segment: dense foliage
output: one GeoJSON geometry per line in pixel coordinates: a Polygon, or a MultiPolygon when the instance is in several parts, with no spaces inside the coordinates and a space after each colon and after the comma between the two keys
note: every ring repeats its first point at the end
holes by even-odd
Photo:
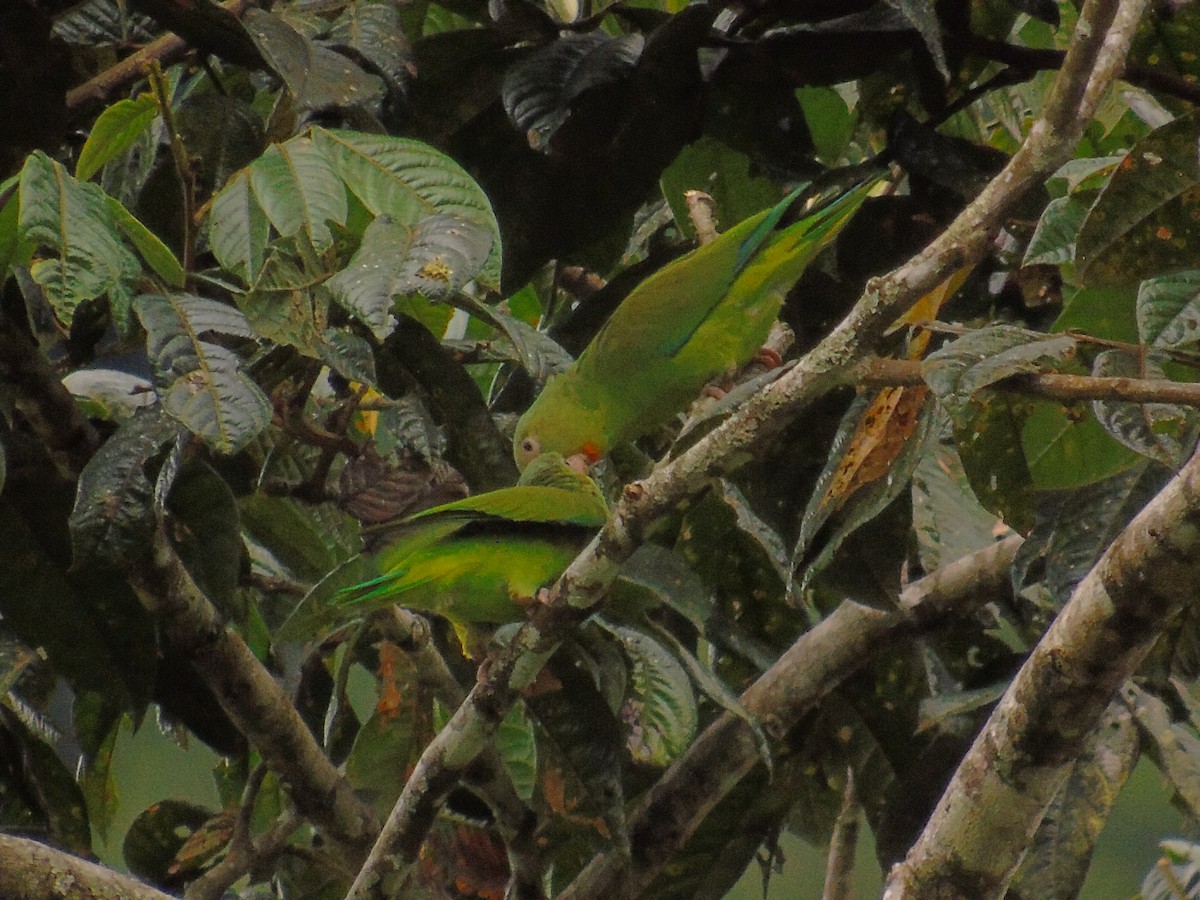
{"type": "MultiPolygon", "coordinates": [[[[367,577],[392,520],[459,497],[513,485],[511,428],[549,377],[578,354],[633,286],[692,247],[709,223],[690,190],[709,194],[719,231],[771,205],[800,182],[846,186],[877,166],[891,175],[789,294],[772,344],[790,360],[816,347],[872,283],[930,242],[1003,168],[1045,109],[1080,11],[1048,0],[637,2],[414,0],[49,3],[18,0],[0,18],[0,75],[9,86],[0,198],[0,828],[87,857],[119,809],[117,733],[151,714],[181,742],[200,740],[218,752],[219,810],[182,798],[145,809],[124,839],[124,863],[145,883],[198,896],[342,897],[426,747],[479,676],[445,620],[383,611],[358,622],[319,614],[336,590],[367,577]]],[[[669,848],[645,897],[721,896],[783,828],[837,850],[847,819],[862,809],[884,870],[903,858],[995,702],[1082,579],[1195,450],[1200,364],[1200,6],[1163,1],[1141,19],[1123,79],[1106,92],[1070,161],[1021,199],[980,260],[969,257],[871,348],[876,354],[792,420],[783,413],[747,454],[714,463],[707,487],[645,524],[598,614],[577,626],[515,706],[426,833],[411,825],[414,896],[485,896],[558,894],[598,855],[627,853],[634,809],[718,717],[751,726],[759,765],[720,793],[690,839],[673,848],[669,822],[635,828],[634,862],[648,869],[654,840],[669,848]],[[906,587],[1019,534],[1003,590],[966,591],[956,609],[907,620],[835,670],[789,719],[757,721],[743,692],[840,607],[895,614],[906,587]]],[[[1074,896],[1115,795],[1143,751],[1161,768],[1188,820],[1200,824],[1200,650],[1193,607],[1159,633],[1136,678],[1125,682],[1056,797],[1013,884],[1021,896],[1074,896]]],[[[613,504],[656,465],[696,445],[781,373],[756,362],[659,432],[616,450],[595,472],[613,504]]],[[[1145,884],[1148,898],[1195,880],[1197,848],[1177,841],[1145,884]]],[[[821,658],[789,658],[783,668],[818,667],[821,658]]]]}

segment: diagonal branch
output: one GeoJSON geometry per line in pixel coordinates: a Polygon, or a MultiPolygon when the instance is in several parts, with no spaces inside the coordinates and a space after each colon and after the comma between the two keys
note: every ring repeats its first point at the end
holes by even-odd
{"type": "Polygon", "coordinates": [[[645,480],[628,485],[608,524],[560,578],[550,604],[521,629],[511,645],[488,668],[447,725],[426,748],[348,897],[384,897],[389,886],[406,883],[436,811],[471,759],[486,745],[522,686],[528,684],[562,637],[598,602],[651,523],[707,484],[710,478],[734,467],[772,431],[792,421],[806,406],[835,387],[852,381],[854,363],[870,350],[892,322],[957,269],[983,258],[991,237],[1024,194],[1055,171],[1070,156],[1100,100],[1123,64],[1132,30],[1144,6],[1144,0],[1130,0],[1121,8],[1120,27],[1112,27],[1118,12],[1118,0],[1090,0],[1083,6],[1071,45],[1041,113],[1021,147],[982,192],[926,249],[890,274],[869,281],[866,292],[839,326],[786,374],[751,398],[734,416],[675,459],[661,464],[645,480]]]}
{"type": "Polygon", "coordinates": [[[171,900],[170,896],[128,876],[30,839],[0,833],[0,897],[12,900],[85,900],[92,898],[120,897],[129,900],[171,900]]]}
{"type": "Polygon", "coordinates": [[[888,900],[950,896],[1001,897],[1045,811],[1119,688],[1136,670],[1171,619],[1195,597],[1200,580],[1200,457],[1198,453],[1121,533],[1081,583],[1021,669],[959,767],[922,834],[904,861],[893,868],[884,897],[888,900]]]}

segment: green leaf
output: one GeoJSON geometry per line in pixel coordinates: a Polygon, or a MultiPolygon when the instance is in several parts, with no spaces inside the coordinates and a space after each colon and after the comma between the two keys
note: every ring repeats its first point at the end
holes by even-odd
{"type": "Polygon", "coordinates": [[[125,837],[122,848],[125,861],[132,873],[154,884],[170,884],[173,880],[172,866],[179,852],[190,837],[213,817],[213,813],[203,807],[182,800],[164,799],[147,808],[135,819],[125,837]]]}
{"type": "Polygon", "coordinates": [[[927,445],[914,470],[912,482],[913,506],[913,524],[923,569],[930,572],[991,544],[997,537],[999,522],[994,514],[983,507],[972,491],[957,450],[936,440],[927,445]]]}
{"type": "Polygon", "coordinates": [[[179,434],[178,425],[154,408],[135,414],[113,434],[88,462],[80,475],[74,508],[70,516],[71,536],[75,565],[83,566],[99,562],[125,568],[146,554],[154,527],[153,485],[146,471],[179,434]]]}
{"type": "Polygon", "coordinates": [[[501,88],[501,97],[505,110],[515,127],[535,150],[548,151],[551,139],[572,114],[571,105],[587,91],[595,91],[620,81],[636,64],[645,43],[644,37],[637,31],[617,38],[598,29],[584,34],[567,34],[539,48],[508,70],[501,88]]]}
{"type": "Polygon", "coordinates": [[[629,664],[628,690],[621,708],[621,719],[627,730],[626,746],[634,761],[640,764],[665,767],[686,750],[695,734],[698,720],[696,700],[687,672],[665,647],[642,632],[625,626],[611,625],[607,628],[619,641],[629,664]]]}
{"type": "Polygon", "coordinates": [[[401,93],[416,71],[412,48],[405,34],[400,9],[386,2],[358,2],[347,8],[332,25],[326,40],[337,48],[348,48],[373,65],[384,78],[393,93],[401,93]]]}
{"type": "Polygon", "coordinates": [[[282,78],[299,109],[313,111],[373,106],[383,97],[383,83],[377,76],[368,74],[346,57],[315,43],[295,29],[281,17],[252,7],[242,18],[244,26],[273,70],[282,78]]]}
{"type": "Polygon", "coordinates": [[[97,117],[80,152],[76,167],[75,177],[82,181],[88,180],[103,166],[127,150],[150,125],[158,115],[157,104],[152,96],[143,95],[135,99],[122,99],[108,107],[97,117]]]}
{"type": "Polygon", "coordinates": [[[694,239],[695,231],[685,200],[687,190],[701,190],[713,197],[716,208],[716,217],[722,230],[778,202],[779,192],[770,180],[752,175],[750,157],[707,135],[683,148],[673,162],[663,171],[660,182],[663,195],[669,203],[677,225],[685,235],[694,239]]]}
{"type": "Polygon", "coordinates": [[[1028,244],[1023,262],[1025,266],[1044,264],[1060,265],[1074,261],[1076,240],[1081,226],[1090,208],[1090,199],[1075,195],[1052,199],[1043,211],[1033,235],[1028,244]]]}
{"type": "MultiPolygon", "coordinates": [[[[119,807],[119,792],[114,771],[113,763],[119,728],[119,719],[112,723],[98,747],[86,755],[79,782],[86,806],[88,821],[103,843],[107,843],[110,829],[119,807]]],[[[81,703],[96,695],[84,695],[76,705],[76,717],[78,721],[81,703]]]]}
{"type": "Polygon", "coordinates": [[[1121,698],[1130,708],[1144,740],[1144,746],[1173,791],[1173,802],[1185,809],[1192,820],[1200,819],[1200,738],[1195,720],[1175,721],[1170,707],[1163,700],[1128,681],[1121,689],[1121,698]]]}
{"type": "Polygon", "coordinates": [[[251,188],[259,204],[276,230],[284,237],[293,237],[303,229],[317,251],[328,249],[334,240],[329,224],[345,225],[348,212],[346,191],[326,152],[308,136],[300,135],[280,144],[273,144],[262,156],[249,166],[251,188]]]}
{"type": "Polygon", "coordinates": [[[485,228],[468,220],[446,214],[436,214],[421,219],[413,228],[394,222],[389,216],[380,215],[368,226],[359,249],[348,266],[328,281],[328,286],[337,301],[370,327],[380,341],[392,330],[391,308],[394,297],[416,294],[431,298],[450,297],[479,274],[490,253],[492,236],[485,228]]]}
{"type": "Polygon", "coordinates": [[[496,746],[505,770],[518,796],[527,802],[532,800],[537,787],[538,765],[538,753],[533,724],[522,701],[518,701],[508,712],[500,725],[495,738],[496,746]]]}
{"type": "Polygon", "coordinates": [[[1038,490],[1064,490],[1081,487],[1115,475],[1136,465],[1141,457],[1112,438],[1094,417],[1073,406],[1045,402],[1034,404],[1023,424],[1021,432],[1021,443],[1033,484],[1038,490]]]}
{"type": "Polygon", "coordinates": [[[254,282],[259,278],[270,235],[270,222],[251,189],[251,171],[247,169],[237,173],[213,199],[209,219],[209,240],[212,251],[222,266],[249,282],[254,282]]]}
{"type": "Polygon", "coordinates": [[[18,193],[19,175],[15,175],[0,184],[0,281],[6,279],[8,270],[16,255],[21,242],[19,228],[19,197],[18,193]]]}
{"type": "Polygon", "coordinates": [[[1129,712],[1119,703],[1113,703],[1076,762],[1044,815],[1010,888],[1014,897],[1078,897],[1086,879],[1097,841],[1119,793],[1132,771],[1139,755],[1137,732],[1129,712]]]}
{"type": "Polygon", "coordinates": [[[33,731],[18,712],[26,712],[21,706],[13,710],[0,701],[0,827],[25,831],[45,832],[47,837],[64,850],[82,856],[91,855],[91,839],[84,797],[72,774],[52,748],[33,731]]]}
{"type": "Polygon", "coordinates": [[[923,366],[925,380],[953,416],[961,416],[976,392],[1000,380],[1018,374],[1040,372],[1048,365],[1058,363],[1073,356],[1076,348],[1076,340],[1067,336],[1051,336],[1006,325],[997,325],[971,332],[953,341],[929,356],[923,366]]]}
{"type": "Polygon", "coordinates": [[[163,397],[163,408],[218,452],[233,455],[271,423],[271,405],[258,386],[240,370],[240,359],[231,350],[203,339],[208,334],[253,338],[253,331],[243,315],[234,307],[187,293],[167,295],[144,295],[135,302],[135,310],[147,333],[147,351],[160,379],[168,385],[163,397]]]}
{"type": "Polygon", "coordinates": [[[35,151],[28,159],[21,173],[19,226],[23,238],[41,249],[38,259],[30,266],[30,274],[41,286],[59,318],[69,326],[81,303],[109,294],[116,300],[127,298],[132,281],[141,270],[137,260],[123,244],[109,206],[109,198],[97,185],[78,181],[40,151],[35,151]]]}
{"type": "Polygon", "coordinates": [[[1139,335],[1142,341],[1153,346],[1174,349],[1186,349],[1200,342],[1200,270],[1190,270],[1144,280],[1137,290],[1136,311],[1139,335]]]}
{"type": "Polygon", "coordinates": [[[1065,298],[1063,310],[1050,329],[1054,332],[1081,331],[1089,335],[1106,339],[1134,343],[1139,341],[1136,319],[1136,292],[1129,286],[1100,286],[1096,287],[1084,287],[1076,290],[1065,298]]]}
{"type": "Polygon", "coordinates": [[[329,299],[327,291],[313,284],[313,277],[305,271],[290,254],[277,249],[272,251],[248,290],[237,297],[238,306],[256,335],[278,343],[294,347],[310,357],[316,357],[320,346],[324,343],[323,333],[327,325],[329,299]]]}
{"type": "MultiPolygon", "coordinates": [[[[1119,402],[1110,400],[1095,400],[1092,406],[1097,419],[1108,433],[1122,444],[1136,452],[1175,468],[1180,467],[1185,460],[1190,436],[1198,423],[1195,409],[1172,404],[1119,402]]],[[[1124,350],[1108,350],[1097,355],[1093,364],[1093,377],[1110,377],[1166,379],[1162,355],[1151,351],[1137,357],[1124,350]]]]}
{"type": "Polygon", "coordinates": [[[302,503],[293,499],[254,494],[240,500],[241,525],[248,541],[269,553],[282,568],[279,574],[307,583],[315,582],[359,552],[362,547],[361,528],[358,521],[332,504],[316,504],[302,503]]]}
{"type": "Polygon", "coordinates": [[[1021,441],[1023,424],[1037,406],[1037,402],[1017,395],[997,394],[984,403],[968,406],[968,414],[953,421],[955,443],[972,491],[984,509],[994,513],[1012,529],[1023,532],[1032,526],[1034,515],[1032,478],[1021,441]]]}
{"type": "Polygon", "coordinates": [[[313,127],[311,131],[314,141],[329,154],[336,169],[349,188],[373,215],[388,215],[397,224],[414,226],[422,219],[437,213],[452,215],[485,228],[492,237],[490,253],[478,279],[486,288],[499,285],[501,262],[500,230],[489,201],[470,175],[449,157],[424,143],[408,139],[313,127]]]}
{"type": "Polygon", "coordinates": [[[208,463],[197,461],[184,467],[171,485],[167,505],[172,515],[175,544],[185,565],[205,594],[224,616],[239,623],[245,623],[248,612],[238,594],[243,548],[239,524],[237,503],[229,486],[208,463]]]}
{"type": "Polygon", "coordinates": [[[1200,132],[1200,115],[1193,113],[1165,125],[1134,144],[1097,199],[1080,230],[1077,245],[1077,270],[1087,283],[1129,283],[1193,265],[1200,248],[1200,168],[1196,150],[1200,132]]]}
{"type": "Polygon", "coordinates": [[[796,96],[804,113],[805,121],[817,153],[824,163],[833,166],[840,160],[854,133],[855,117],[842,95],[834,87],[808,86],[796,89],[796,96]]]}
{"type": "Polygon", "coordinates": [[[106,197],[109,210],[114,220],[128,239],[132,242],[144,259],[169,286],[178,288],[183,286],[186,276],[182,264],[166,244],[128,211],[119,201],[112,197],[106,197]]]}

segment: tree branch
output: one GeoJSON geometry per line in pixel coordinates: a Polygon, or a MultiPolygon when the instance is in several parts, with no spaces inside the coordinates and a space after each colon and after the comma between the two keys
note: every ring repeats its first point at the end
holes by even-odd
{"type": "MultiPolygon", "coordinates": [[[[986,386],[986,390],[1027,394],[1065,402],[1100,400],[1140,403],[1168,403],[1191,407],[1200,406],[1200,383],[1177,382],[1164,379],[1144,379],[1074,375],[1054,373],[1031,373],[1012,376],[986,386]]],[[[922,362],[915,360],[902,360],[873,357],[861,362],[855,379],[859,384],[871,386],[924,385],[922,362]]]]}
{"type": "Polygon", "coordinates": [[[378,830],[372,810],[355,796],[349,784],[329,760],[278,683],[260,663],[239,635],[227,628],[219,614],[197,586],[160,527],[155,537],[152,560],[140,566],[131,576],[132,585],[173,642],[191,660],[227,714],[261,754],[270,769],[280,777],[299,813],[322,829],[328,837],[340,843],[351,856],[363,857],[378,830]]]}
{"type": "Polygon", "coordinates": [[[1118,689],[1133,674],[1163,630],[1185,604],[1194,600],[1200,579],[1200,453],[1191,460],[1117,538],[1080,584],[1019,672],[958,769],[921,836],[903,863],[894,867],[884,896],[890,900],[960,896],[984,898],[1001,896],[1045,810],[1118,689]]]}
{"type": "Polygon", "coordinates": [[[0,896],[8,900],[106,900],[118,897],[128,900],[173,900],[170,896],[127,876],[36,841],[0,833],[0,896]]]}
{"type": "MultiPolygon", "coordinates": [[[[942,568],[909,586],[901,596],[897,611],[886,611],[846,600],[830,616],[800,638],[740,697],[743,705],[773,740],[781,740],[815,704],[884,648],[908,634],[931,630],[954,618],[970,615],[984,603],[1012,595],[1008,571],[1023,540],[1015,535],[942,568]]],[[[706,816],[762,758],[753,731],[745,719],[727,712],[710,725],[647,793],[629,820],[631,859],[612,854],[596,857],[559,898],[634,897],[647,887],[686,842],[706,816]]]]}
{"type": "Polygon", "coordinates": [[[518,633],[508,648],[490,665],[451,720],[426,748],[348,898],[384,897],[389,884],[406,883],[434,814],[468,762],[483,748],[524,685],[528,684],[562,637],[598,602],[651,523],[707,484],[710,478],[734,467],[770,433],[793,420],[801,410],[828,391],[851,380],[854,366],[899,316],[958,269],[984,257],[992,236],[1027,190],[1054,172],[1070,155],[1127,53],[1130,36],[1146,0],[1129,0],[1121,9],[1120,26],[1109,30],[1117,16],[1117,0],[1087,0],[1058,77],[1036,122],[1007,165],[928,248],[888,275],[874,279],[846,318],[789,372],[752,397],[735,415],[673,460],[660,464],[645,480],[628,485],[608,523],[561,577],[548,602],[518,633]]]}

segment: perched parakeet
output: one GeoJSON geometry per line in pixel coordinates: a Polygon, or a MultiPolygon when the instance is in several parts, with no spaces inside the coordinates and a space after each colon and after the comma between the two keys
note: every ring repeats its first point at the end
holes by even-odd
{"type": "Polygon", "coordinates": [[[452,622],[462,637],[466,624],[511,622],[524,618],[523,606],[560,575],[608,516],[608,505],[593,480],[567,465],[559,453],[546,453],[526,469],[518,485],[469,497],[426,510],[405,520],[406,533],[377,555],[379,577],[342,590],[331,602],[342,611],[368,611],[391,604],[438,613],[452,622]]]}
{"type": "Polygon", "coordinates": [[[750,360],[766,339],[790,286],[854,214],[878,179],[869,180],[823,207],[789,223],[786,217],[803,192],[797,190],[773,207],[738,224],[708,243],[657,271],[629,294],[571,366],[553,377],[516,425],[513,454],[521,470],[545,452],[556,452],[571,460],[581,457],[595,463],[615,446],[647,433],[687,406],[710,380],[731,373],[750,360]]]}

